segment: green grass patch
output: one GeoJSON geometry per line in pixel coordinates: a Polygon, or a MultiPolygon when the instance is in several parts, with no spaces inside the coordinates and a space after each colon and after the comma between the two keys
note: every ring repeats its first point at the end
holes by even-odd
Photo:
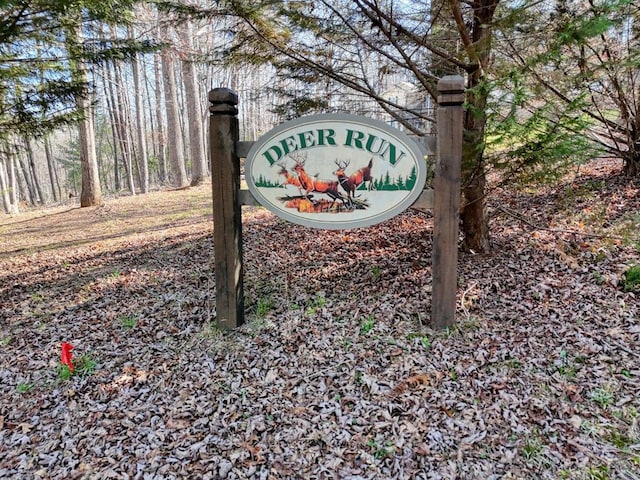
{"type": "Polygon", "coordinates": [[[64,381],[70,380],[74,376],[86,377],[95,373],[97,363],[91,354],[87,353],[73,358],[72,363],[74,368],[73,372],[67,364],[59,364],[57,368],[57,375],[59,380],[64,381]]]}
{"type": "Polygon", "coordinates": [[[35,385],[32,383],[21,383],[16,386],[16,390],[20,393],[23,394],[27,393],[33,389],[35,385]]]}
{"type": "Polygon", "coordinates": [[[393,442],[379,442],[372,439],[367,442],[367,446],[373,451],[373,455],[376,460],[382,460],[386,458],[394,455],[395,450],[395,446],[393,442]]]}
{"type": "Polygon", "coordinates": [[[375,326],[375,318],[371,315],[369,315],[362,320],[360,327],[360,333],[361,335],[365,335],[369,333],[375,326]]]}
{"type": "Polygon", "coordinates": [[[135,316],[123,316],[119,318],[120,325],[125,329],[132,329],[136,326],[137,322],[137,320],[135,316]]]}
{"type": "Polygon", "coordinates": [[[432,341],[430,337],[424,333],[416,332],[411,332],[406,335],[408,339],[413,342],[417,340],[423,348],[427,350],[431,349],[432,345],[432,341]]]}
{"type": "Polygon", "coordinates": [[[640,265],[635,265],[630,267],[624,274],[624,281],[623,288],[624,286],[624,291],[629,292],[636,291],[640,291],[640,265]]]}
{"type": "Polygon", "coordinates": [[[615,395],[613,391],[609,388],[596,388],[589,393],[589,398],[594,402],[604,409],[608,408],[614,403],[615,399],[615,395]]]}
{"type": "Polygon", "coordinates": [[[544,444],[539,437],[536,435],[526,440],[520,451],[522,456],[526,462],[537,467],[544,468],[548,468],[550,465],[550,461],[545,450],[546,448],[544,444]]]}
{"type": "Polygon", "coordinates": [[[371,269],[371,271],[373,279],[377,280],[378,279],[382,276],[382,269],[378,266],[373,266],[371,269]]]}
{"type": "Polygon", "coordinates": [[[320,310],[326,306],[327,300],[324,295],[316,295],[313,299],[309,306],[306,308],[305,313],[308,316],[312,316],[316,314],[320,310]]]}
{"type": "Polygon", "coordinates": [[[275,301],[270,297],[262,297],[258,299],[256,307],[256,314],[259,318],[263,318],[265,316],[273,309],[275,305],[275,301]]]}

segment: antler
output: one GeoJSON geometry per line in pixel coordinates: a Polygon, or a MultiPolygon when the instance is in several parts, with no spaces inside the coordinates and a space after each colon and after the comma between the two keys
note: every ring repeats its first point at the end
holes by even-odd
{"type": "Polygon", "coordinates": [[[350,162],[350,160],[349,160],[342,162],[336,159],[335,162],[336,165],[341,169],[345,169],[349,166],[350,162]]]}
{"type": "Polygon", "coordinates": [[[296,165],[304,166],[305,163],[307,159],[307,154],[302,154],[294,152],[292,152],[287,155],[296,163],[296,165]]]}

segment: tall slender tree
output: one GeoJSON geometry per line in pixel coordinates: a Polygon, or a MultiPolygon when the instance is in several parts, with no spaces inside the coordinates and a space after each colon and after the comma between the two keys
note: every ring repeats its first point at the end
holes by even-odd
{"type": "Polygon", "coordinates": [[[113,80],[112,82],[115,108],[113,112],[116,123],[118,141],[122,155],[126,179],[127,186],[132,195],[136,195],[136,190],[133,169],[133,148],[130,139],[130,124],[126,104],[126,87],[123,83],[124,79],[121,72],[120,64],[114,60],[113,62],[113,80]]]}
{"type": "Polygon", "coordinates": [[[194,47],[193,42],[193,30],[191,22],[186,21],[176,29],[180,41],[182,60],[181,64],[182,78],[184,87],[188,125],[189,152],[192,170],[191,186],[201,184],[207,176],[208,172],[204,150],[202,118],[200,114],[200,106],[201,102],[197,77],[196,65],[193,58],[194,47]]]}
{"type": "Polygon", "coordinates": [[[28,164],[28,171],[32,179],[32,183],[35,193],[34,200],[42,204],[46,201],[44,195],[35,161],[35,156],[32,141],[27,137],[23,137],[21,144],[24,150],[28,164]]]}
{"type": "MultiPolygon", "coordinates": [[[[140,188],[142,193],[147,193],[149,190],[149,173],[147,147],[143,103],[143,96],[142,81],[139,60],[135,54],[132,60],[132,72],[133,76],[136,117],[136,128],[138,152],[139,154],[138,158],[140,170],[140,188]]],[[[129,26],[129,38],[134,40],[134,30],[132,26],[129,26]]]]}
{"type": "Polygon", "coordinates": [[[178,95],[175,72],[174,53],[168,49],[164,49],[161,54],[162,74],[167,122],[167,141],[170,171],[170,175],[169,180],[172,185],[179,187],[186,186],[188,182],[183,153],[183,144],[181,128],[179,116],[178,95]]]}
{"type": "Polygon", "coordinates": [[[100,205],[102,201],[102,196],[100,184],[98,163],[95,144],[94,109],[92,102],[91,93],[89,89],[88,66],[83,54],[84,42],[84,35],[82,29],[81,12],[73,12],[67,18],[65,31],[67,48],[70,54],[70,67],[73,81],[82,87],[75,95],[76,108],[80,116],[78,124],[78,130],[80,146],[80,154],[82,186],[80,198],[80,205],[84,207],[100,205]]]}
{"type": "MultiPolygon", "coordinates": [[[[166,142],[166,132],[162,109],[163,101],[163,86],[161,68],[161,54],[154,54],[154,80],[155,106],[157,126],[157,134],[154,140],[157,145],[158,155],[158,166],[160,183],[164,183],[167,179],[166,142]]],[[[160,30],[158,26],[158,31],[160,30]]]]}
{"type": "Polygon", "coordinates": [[[49,135],[44,136],[44,147],[47,166],[52,195],[55,202],[61,201],[62,196],[56,165],[55,159],[52,152],[51,143],[49,135]]]}

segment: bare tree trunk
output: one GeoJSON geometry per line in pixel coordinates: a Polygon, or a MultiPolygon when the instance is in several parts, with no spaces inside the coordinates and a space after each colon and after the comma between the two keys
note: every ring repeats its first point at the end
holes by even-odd
{"type": "Polygon", "coordinates": [[[127,181],[127,185],[132,195],[136,195],[135,183],[133,175],[132,155],[131,146],[129,139],[129,124],[127,118],[122,84],[120,80],[121,74],[118,64],[114,62],[114,79],[115,97],[117,106],[114,110],[118,124],[118,135],[123,155],[125,170],[127,181]]]}
{"type": "Polygon", "coordinates": [[[464,201],[461,216],[464,235],[464,248],[475,253],[486,253],[490,251],[489,229],[485,202],[486,176],[484,156],[484,137],[487,120],[487,101],[490,91],[485,87],[486,75],[491,59],[492,22],[499,0],[479,0],[472,12],[472,18],[464,19],[458,0],[448,0],[462,40],[473,67],[468,70],[467,93],[466,101],[469,106],[466,110],[464,118],[465,136],[464,140],[462,172],[464,201]]]}
{"type": "Polygon", "coordinates": [[[177,90],[174,67],[174,58],[171,51],[165,49],[161,54],[163,82],[167,115],[167,133],[169,161],[171,171],[170,182],[172,185],[180,187],[187,185],[188,181],[183,154],[183,146],[180,123],[177,95],[177,90]]]}
{"type": "Polygon", "coordinates": [[[5,164],[3,159],[0,159],[0,192],[2,196],[3,210],[8,214],[12,213],[10,209],[11,207],[8,191],[6,172],[5,164]]]}
{"type": "Polygon", "coordinates": [[[87,96],[78,98],[78,108],[82,111],[85,118],[80,122],[79,129],[79,136],[81,153],[82,185],[80,200],[81,207],[85,207],[94,206],[102,204],[102,198],[99,180],[99,172],[96,153],[95,142],[95,135],[93,121],[93,113],[91,103],[87,96]]]}
{"type": "Polygon", "coordinates": [[[14,214],[18,213],[17,205],[14,205],[11,200],[10,192],[11,186],[9,182],[8,168],[8,155],[4,152],[0,152],[0,192],[2,196],[3,206],[5,213],[10,214],[14,214]]]}
{"type": "Polygon", "coordinates": [[[203,182],[208,172],[206,162],[206,158],[203,147],[203,128],[200,113],[200,98],[197,80],[196,64],[189,57],[193,49],[193,35],[191,23],[187,23],[178,30],[179,35],[183,51],[182,70],[182,77],[186,100],[186,108],[188,124],[188,133],[189,151],[192,169],[192,176],[191,185],[197,185],[203,182]]]}
{"type": "Polygon", "coordinates": [[[467,102],[474,107],[465,111],[464,124],[466,135],[463,152],[462,176],[464,184],[462,190],[464,200],[461,213],[462,227],[464,234],[463,246],[465,250],[477,253],[486,253],[490,252],[489,227],[486,212],[486,177],[484,157],[484,144],[483,140],[486,122],[486,108],[487,94],[485,89],[480,88],[480,84],[483,80],[479,71],[469,76],[469,83],[467,93],[467,102]]]}
{"type": "Polygon", "coordinates": [[[159,178],[161,183],[165,183],[167,180],[167,169],[165,149],[165,138],[164,125],[162,107],[162,84],[160,64],[160,57],[157,53],[154,57],[154,71],[155,91],[156,99],[155,103],[157,123],[157,137],[156,139],[158,147],[159,178]]]}
{"type": "Polygon", "coordinates": [[[8,168],[10,191],[9,193],[11,201],[15,208],[15,212],[18,213],[19,200],[18,189],[18,181],[15,161],[17,153],[15,149],[10,151],[8,159],[9,168],[8,168]]]}
{"type": "Polygon", "coordinates": [[[38,176],[38,174],[35,163],[35,158],[32,145],[29,139],[26,136],[23,140],[26,150],[28,161],[30,167],[31,173],[33,180],[33,184],[37,193],[38,200],[33,199],[37,201],[41,204],[45,204],[45,199],[38,176]]]}
{"type": "Polygon", "coordinates": [[[476,253],[487,253],[490,251],[489,232],[489,228],[486,216],[485,192],[486,182],[484,169],[477,172],[471,182],[463,188],[463,194],[465,199],[465,203],[461,215],[463,231],[464,231],[464,246],[467,251],[472,251],[476,253]]]}
{"type": "MultiPolygon", "coordinates": [[[[156,128],[156,124],[154,118],[148,74],[144,61],[142,70],[141,68],[143,89],[143,99],[146,99],[146,109],[148,113],[149,128],[151,133],[150,138],[155,139],[157,135],[156,128]]],[[[152,156],[155,162],[158,158],[157,143],[153,140],[151,140],[151,146],[152,152],[147,154],[152,156]]],[[[149,181],[150,185],[155,184],[155,179],[152,178],[151,165],[148,165],[149,175],[149,181]]],[[[149,147],[149,143],[147,141],[147,147],[149,147]]]]}
{"type": "Polygon", "coordinates": [[[61,194],[60,187],[55,164],[55,160],[52,154],[50,140],[48,136],[44,136],[44,146],[46,159],[53,198],[55,202],[59,202],[61,198],[61,194]]]}
{"type": "Polygon", "coordinates": [[[2,193],[3,204],[6,213],[11,214],[15,214],[19,213],[17,187],[17,176],[15,170],[15,159],[10,145],[5,145],[5,149],[0,152],[0,190],[2,193]]]}
{"type": "Polygon", "coordinates": [[[76,95],[76,106],[82,117],[78,126],[79,135],[82,190],[81,188],[80,203],[81,207],[95,206],[102,204],[102,195],[100,187],[99,172],[96,153],[93,108],[89,91],[87,69],[84,61],[81,56],[82,24],[78,17],[75,27],[67,29],[67,45],[71,54],[71,71],[74,79],[85,86],[82,92],[76,95]]]}
{"type": "Polygon", "coordinates": [[[37,199],[34,185],[28,168],[25,160],[22,155],[19,155],[18,158],[20,169],[23,175],[25,186],[26,184],[26,193],[25,198],[27,198],[30,205],[35,205],[37,199]]]}
{"type": "Polygon", "coordinates": [[[120,178],[119,163],[118,159],[119,153],[123,156],[118,133],[119,123],[116,117],[116,101],[113,89],[113,83],[110,69],[108,64],[105,62],[103,70],[103,87],[105,100],[111,123],[111,129],[113,145],[114,163],[114,188],[116,192],[119,192],[121,188],[120,178]]]}
{"type": "MultiPolygon", "coordinates": [[[[623,169],[623,175],[630,177],[636,177],[640,176],[640,150],[631,149],[624,158],[623,169]]],[[[634,143],[640,147],[640,140],[634,143]]]]}
{"type": "MultiPolygon", "coordinates": [[[[147,193],[149,190],[149,180],[148,161],[144,117],[140,68],[137,54],[132,61],[132,68],[134,87],[134,92],[136,108],[136,127],[138,146],[140,173],[140,188],[142,193],[147,193]]],[[[133,28],[129,27],[129,36],[132,40],[134,36],[133,28]]]]}

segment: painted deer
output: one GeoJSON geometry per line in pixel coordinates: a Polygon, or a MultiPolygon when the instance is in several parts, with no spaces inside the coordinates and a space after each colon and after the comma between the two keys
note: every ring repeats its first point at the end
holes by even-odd
{"type": "Polygon", "coordinates": [[[276,163],[280,168],[279,175],[283,175],[285,179],[283,186],[290,185],[297,187],[301,195],[302,187],[299,178],[287,169],[284,163],[276,163]]]}
{"type": "Polygon", "coordinates": [[[328,195],[333,200],[333,204],[339,199],[346,205],[345,199],[338,189],[338,181],[320,179],[311,176],[305,171],[304,167],[306,160],[306,156],[297,156],[290,154],[290,157],[296,162],[293,170],[297,173],[300,186],[305,190],[307,198],[312,192],[322,193],[328,195]]]}
{"type": "Polygon", "coordinates": [[[373,179],[371,176],[371,171],[373,159],[372,157],[367,166],[361,168],[347,177],[344,170],[349,166],[350,161],[340,162],[336,159],[335,163],[339,168],[333,173],[336,175],[341,186],[347,193],[350,203],[355,195],[355,192],[362,183],[369,182],[368,189],[370,191],[373,183],[373,179]]]}

